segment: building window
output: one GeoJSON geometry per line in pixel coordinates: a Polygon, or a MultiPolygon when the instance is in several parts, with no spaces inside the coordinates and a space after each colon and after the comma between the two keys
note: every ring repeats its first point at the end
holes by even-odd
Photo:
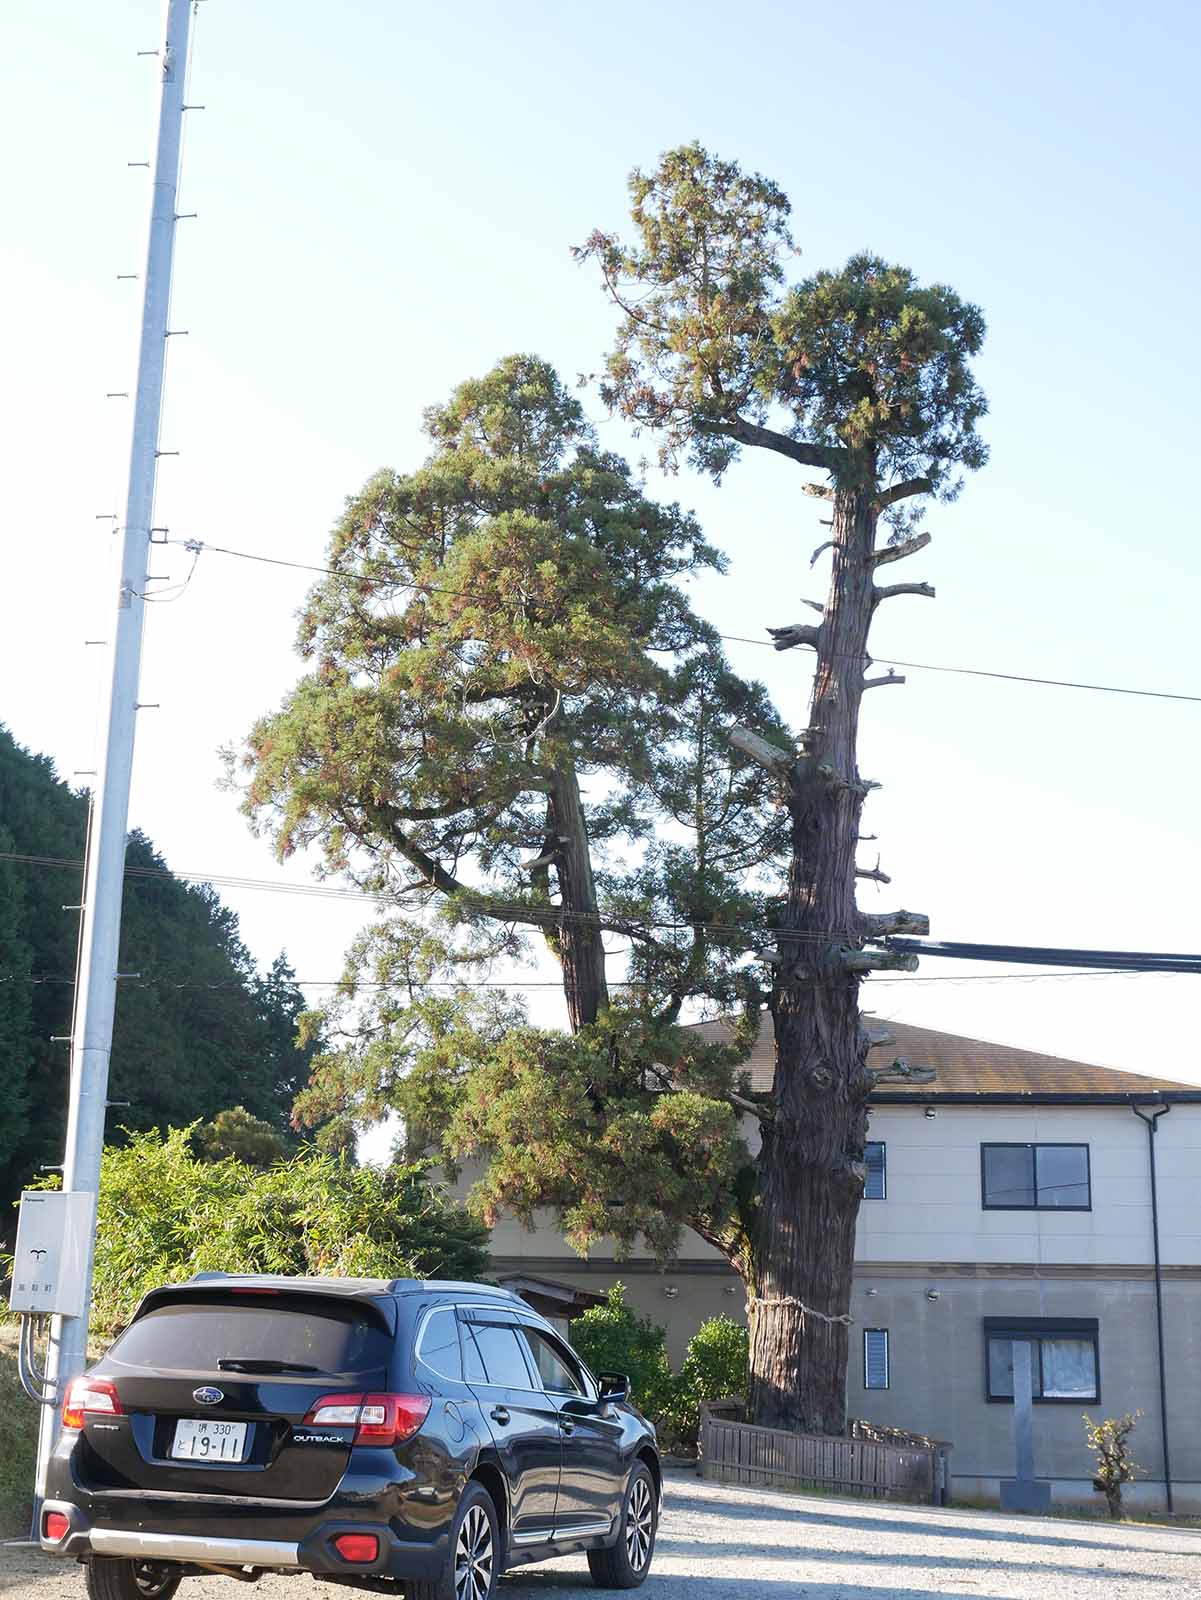
{"type": "Polygon", "coordinates": [[[1089,1148],[1087,1144],[1043,1144],[991,1143],[981,1145],[983,1207],[987,1209],[1052,1209],[1091,1210],[1089,1148]]]}
{"type": "Polygon", "coordinates": [[[1068,1319],[1036,1318],[1017,1319],[985,1318],[986,1391],[989,1402],[1013,1403],[1013,1345],[1021,1339],[1031,1344],[1032,1393],[1035,1403],[1099,1403],[1098,1322],[1094,1319],[1068,1319]]]}
{"type": "Polygon", "coordinates": [[[889,1388],[889,1350],[887,1329],[864,1329],[864,1389],[869,1390],[883,1390],[889,1388]]]}
{"type": "Polygon", "coordinates": [[[865,1144],[864,1158],[865,1168],[864,1199],[873,1200],[884,1200],[886,1196],[886,1145],[879,1141],[870,1141],[865,1144]]]}

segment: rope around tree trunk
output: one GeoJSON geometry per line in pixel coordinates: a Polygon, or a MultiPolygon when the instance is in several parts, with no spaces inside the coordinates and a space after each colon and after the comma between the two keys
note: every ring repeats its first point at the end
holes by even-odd
{"type": "Polygon", "coordinates": [[[773,1298],[765,1298],[754,1295],[748,1295],[748,1302],[753,1305],[764,1306],[791,1306],[800,1309],[802,1326],[808,1316],[828,1324],[853,1325],[854,1319],[849,1313],[831,1315],[809,1307],[796,1296],[788,1296],[773,1298]]]}

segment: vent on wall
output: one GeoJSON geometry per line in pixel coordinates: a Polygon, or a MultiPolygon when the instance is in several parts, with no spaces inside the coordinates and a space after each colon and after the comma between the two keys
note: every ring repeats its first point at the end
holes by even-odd
{"type": "Polygon", "coordinates": [[[887,1329],[864,1329],[864,1388],[870,1390],[880,1390],[889,1388],[889,1350],[887,1329]]]}
{"type": "Polygon", "coordinates": [[[886,1196],[886,1147],[883,1141],[868,1141],[864,1148],[865,1177],[864,1190],[864,1200],[884,1200],[886,1196]]]}

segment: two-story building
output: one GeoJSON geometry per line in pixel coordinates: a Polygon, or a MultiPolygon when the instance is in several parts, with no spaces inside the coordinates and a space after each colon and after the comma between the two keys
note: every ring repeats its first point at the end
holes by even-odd
{"type": "MultiPolygon", "coordinates": [[[[1133,1450],[1143,1470],[1128,1499],[1163,1506],[1169,1478],[1175,1509],[1201,1511],[1201,1088],[898,1024],[888,1024],[896,1042],[872,1053],[876,1066],[897,1055],[937,1071],[933,1084],[883,1084],[873,1093],[867,1183],[858,1225],[848,1397],[850,1414],[953,1441],[954,1493],[996,1497],[998,1478],[1013,1475],[1012,1343],[1030,1340],[1034,1357],[1036,1469],[1061,1499],[1091,1499],[1091,1459],[1085,1447],[1082,1419],[1142,1410],[1133,1450]]],[[[503,1221],[493,1233],[493,1269],[595,1292],[620,1279],[638,1308],[666,1327],[673,1359],[707,1316],[744,1316],[742,1286],[721,1257],[695,1235],[688,1235],[677,1260],[664,1270],[648,1258],[576,1257],[549,1220],[534,1231],[503,1221]]],[[[775,1056],[769,1018],[748,1065],[756,1088],[770,1087],[775,1056]]]]}

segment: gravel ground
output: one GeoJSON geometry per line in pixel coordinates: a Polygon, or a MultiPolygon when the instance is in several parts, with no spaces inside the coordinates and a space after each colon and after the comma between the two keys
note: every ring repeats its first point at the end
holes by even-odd
{"type": "MultiPolygon", "coordinates": [[[[670,1473],[653,1572],[641,1592],[642,1600],[801,1600],[925,1600],[958,1594],[980,1600],[1127,1600],[1161,1593],[1165,1600],[1201,1600],[1201,1530],[1011,1517],[985,1512],[929,1510],[917,1507],[778,1494],[702,1483],[692,1474],[670,1473]]],[[[0,1588],[6,1600],[80,1600],[83,1585],[77,1569],[31,1551],[0,1549],[0,1588]]],[[[583,1558],[577,1557],[522,1569],[504,1581],[500,1600],[595,1600],[583,1558]]],[[[353,1592],[338,1587],[315,1590],[307,1577],[269,1577],[256,1592],[266,1600],[315,1600],[353,1592]]],[[[179,1594],[187,1600],[232,1600],[248,1591],[231,1579],[190,1579],[179,1594]]]]}

